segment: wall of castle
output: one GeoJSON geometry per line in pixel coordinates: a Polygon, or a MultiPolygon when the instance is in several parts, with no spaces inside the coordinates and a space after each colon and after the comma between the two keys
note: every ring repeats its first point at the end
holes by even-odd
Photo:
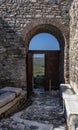
{"type": "Polygon", "coordinates": [[[78,1],[76,0],[74,0],[74,2],[72,4],[70,12],[70,83],[71,85],[78,94],[78,1]]]}
{"type": "MultiPolygon", "coordinates": [[[[61,23],[61,25],[65,25],[69,30],[69,9],[71,5],[71,0],[31,0],[0,0],[0,86],[6,86],[4,85],[12,86],[16,86],[21,87],[26,86],[26,51],[25,44],[22,40],[21,42],[21,36],[24,29],[27,25],[28,24],[32,22],[32,20],[40,18],[52,19],[56,19],[57,18],[61,23]]],[[[68,48],[68,44],[67,46],[66,44],[65,53],[69,51],[68,48]]],[[[71,25],[71,31],[73,31],[73,25],[71,25]]],[[[74,44],[74,48],[71,49],[75,49],[75,45],[77,44],[74,44]]],[[[73,38],[74,37],[71,37],[71,41],[73,38]]],[[[71,79],[73,78],[71,75],[71,79]]],[[[73,51],[72,55],[74,53],[73,51]]],[[[74,57],[72,58],[74,59],[74,57]]],[[[73,61],[74,64],[74,60],[73,61]]],[[[74,32],[75,34],[75,31],[74,32]]],[[[69,66],[68,67],[69,69],[69,66]]]]}

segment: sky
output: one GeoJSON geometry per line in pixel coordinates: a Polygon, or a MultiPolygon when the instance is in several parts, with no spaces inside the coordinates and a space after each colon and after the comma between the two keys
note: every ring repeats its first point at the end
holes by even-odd
{"type": "MultiPolygon", "coordinates": [[[[59,44],[57,39],[52,35],[48,33],[40,33],[36,35],[31,39],[29,46],[29,50],[60,50],[59,44]]],[[[33,56],[39,56],[39,54],[37,55],[37,54],[33,56]]],[[[41,55],[40,54],[40,56],[41,56],[41,55]]]]}

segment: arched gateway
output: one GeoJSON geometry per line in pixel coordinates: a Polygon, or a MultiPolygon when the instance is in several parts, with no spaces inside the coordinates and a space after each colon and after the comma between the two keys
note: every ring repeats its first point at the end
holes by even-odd
{"type": "Polygon", "coordinates": [[[48,19],[49,20],[45,19],[39,19],[32,21],[30,25],[29,23],[28,25],[25,29],[25,30],[23,34],[23,40],[25,41],[26,47],[26,66],[27,82],[27,87],[28,97],[31,94],[32,90],[32,69],[33,71],[32,66],[32,54],[38,53],[36,54],[43,53],[45,54],[45,86],[44,84],[45,90],[49,90],[49,81],[52,81],[52,89],[58,89],[60,83],[64,83],[66,81],[68,77],[68,73],[66,73],[67,71],[65,70],[69,68],[68,67],[66,63],[67,63],[67,58],[69,61],[68,56],[70,54],[65,52],[67,48],[65,47],[69,47],[69,43],[68,45],[69,39],[69,33],[66,27],[62,25],[61,24],[57,19],[52,19],[54,20],[48,19]],[[55,36],[59,43],[60,49],[61,50],[56,51],[52,51],[44,50],[38,51],[37,49],[37,53],[35,50],[30,51],[29,49],[29,45],[30,41],[33,37],[34,36],[39,33],[44,33],[42,32],[49,33],[55,36]]]}

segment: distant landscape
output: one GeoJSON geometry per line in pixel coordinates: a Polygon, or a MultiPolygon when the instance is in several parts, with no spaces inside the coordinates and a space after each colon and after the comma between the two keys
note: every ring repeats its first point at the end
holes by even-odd
{"type": "Polygon", "coordinates": [[[44,75],[44,57],[34,57],[33,60],[33,76],[42,75],[44,75]]]}

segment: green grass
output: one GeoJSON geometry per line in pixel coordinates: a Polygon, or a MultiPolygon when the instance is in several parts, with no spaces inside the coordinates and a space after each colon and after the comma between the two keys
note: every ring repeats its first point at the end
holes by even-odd
{"type": "Polygon", "coordinates": [[[33,61],[33,76],[42,75],[44,75],[44,58],[34,58],[33,61]]]}

